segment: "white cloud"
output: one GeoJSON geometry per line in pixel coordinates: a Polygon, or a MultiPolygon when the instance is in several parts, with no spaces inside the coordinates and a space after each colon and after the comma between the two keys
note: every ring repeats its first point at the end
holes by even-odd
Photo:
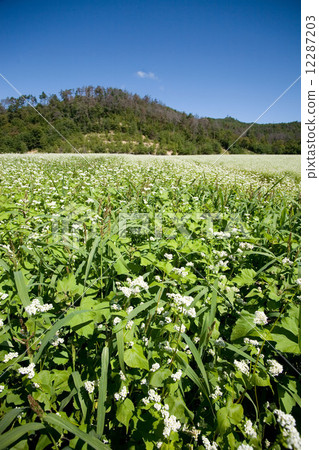
{"type": "Polygon", "coordinates": [[[149,72],[139,71],[135,74],[140,78],[147,78],[151,79],[156,80],[158,79],[156,75],[152,72],[149,72]]]}

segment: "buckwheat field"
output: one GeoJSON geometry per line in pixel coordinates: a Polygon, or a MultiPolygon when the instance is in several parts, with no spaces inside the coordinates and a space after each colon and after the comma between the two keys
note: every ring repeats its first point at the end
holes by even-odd
{"type": "Polygon", "coordinates": [[[56,155],[2,155],[0,161],[0,449],[197,449],[300,449],[300,178],[298,174],[299,157],[259,157],[258,164],[247,165],[239,156],[227,163],[228,156],[220,161],[202,158],[56,155]],[[278,170],[269,170],[269,158],[273,159],[278,170]]]}

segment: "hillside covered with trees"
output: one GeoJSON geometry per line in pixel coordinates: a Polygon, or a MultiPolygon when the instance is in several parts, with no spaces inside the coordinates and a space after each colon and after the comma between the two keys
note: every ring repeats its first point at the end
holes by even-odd
{"type": "Polygon", "coordinates": [[[172,109],[146,96],[143,98],[119,89],[87,86],[82,88],[61,90],[59,96],[42,93],[38,99],[31,95],[25,95],[18,98],[11,97],[1,101],[0,108],[0,153],[24,153],[29,151],[48,152],[72,152],[71,146],[62,139],[61,134],[79,151],[86,152],[153,154],[219,154],[231,146],[228,153],[283,154],[300,154],[300,140],[301,126],[300,122],[269,124],[256,124],[232,146],[233,142],[246,130],[249,125],[229,117],[223,119],[201,118],[172,109]],[[55,131],[30,105],[36,108],[59,132],[55,131]]]}

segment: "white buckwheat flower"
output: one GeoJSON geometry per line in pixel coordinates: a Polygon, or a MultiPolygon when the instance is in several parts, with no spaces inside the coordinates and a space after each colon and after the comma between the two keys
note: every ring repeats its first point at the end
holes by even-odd
{"type": "Polygon", "coordinates": [[[253,447],[247,444],[242,444],[236,449],[239,450],[254,450],[253,447]]]}
{"type": "Polygon", "coordinates": [[[176,373],[171,375],[171,377],[175,382],[180,380],[182,376],[183,373],[182,370],[178,370],[176,373]]]}
{"type": "Polygon", "coordinates": [[[84,384],[84,386],[87,392],[90,394],[94,392],[95,385],[94,381],[85,381],[84,384]]]}
{"type": "Polygon", "coordinates": [[[166,259],[171,260],[173,259],[173,255],[171,254],[165,253],[164,256],[166,259]]]}
{"type": "Polygon", "coordinates": [[[4,357],[3,362],[6,363],[13,359],[18,357],[19,356],[17,352],[11,352],[7,354],[4,357]]]}
{"type": "Polygon", "coordinates": [[[27,367],[22,367],[18,369],[19,374],[28,375],[29,380],[30,379],[32,379],[35,375],[34,369],[35,365],[36,364],[32,363],[27,367]]]}
{"type": "Polygon", "coordinates": [[[114,326],[120,323],[121,321],[122,320],[118,317],[115,317],[113,321],[113,324],[114,326]]]}
{"type": "Polygon", "coordinates": [[[223,395],[221,390],[219,386],[216,386],[215,389],[214,393],[210,394],[210,397],[214,399],[215,400],[219,397],[223,395]]]}
{"type": "Polygon", "coordinates": [[[160,367],[160,364],[158,363],[154,363],[151,368],[150,371],[153,372],[157,371],[160,367]]]}
{"type": "Polygon", "coordinates": [[[256,325],[266,325],[268,321],[268,319],[266,315],[263,311],[256,311],[255,314],[254,320],[253,320],[256,325]]]}
{"type": "Polygon", "coordinates": [[[4,325],[4,323],[2,319],[0,319],[0,327],[3,327],[4,325]]]}
{"type": "Polygon", "coordinates": [[[249,368],[248,364],[244,361],[239,361],[235,360],[234,363],[235,367],[241,372],[247,375],[249,375],[249,368]]]}
{"type": "Polygon", "coordinates": [[[273,377],[277,376],[283,372],[283,366],[275,360],[267,360],[267,362],[270,366],[269,368],[269,372],[273,377]]]}
{"type": "Polygon", "coordinates": [[[0,385],[0,393],[2,393],[5,388],[5,386],[4,385],[0,385]]]}
{"type": "Polygon", "coordinates": [[[244,338],[244,343],[248,345],[251,345],[257,347],[259,346],[259,342],[256,340],[252,340],[248,338],[244,338]]]}
{"type": "Polygon", "coordinates": [[[40,312],[46,312],[54,308],[52,304],[44,304],[42,305],[39,300],[40,299],[35,298],[31,303],[31,304],[25,307],[26,312],[30,315],[35,315],[40,312]]]}
{"type": "Polygon", "coordinates": [[[256,438],[257,436],[257,434],[254,428],[251,420],[247,420],[247,421],[244,426],[244,431],[247,435],[248,437],[252,438],[256,438]]]}
{"type": "Polygon", "coordinates": [[[218,444],[215,442],[210,442],[209,440],[206,436],[202,436],[202,441],[204,446],[206,450],[217,450],[218,448],[218,444]]]}
{"type": "Polygon", "coordinates": [[[119,393],[115,393],[114,396],[115,400],[117,401],[121,399],[122,400],[123,400],[127,397],[128,393],[128,391],[126,386],[123,386],[123,387],[119,393]]]}

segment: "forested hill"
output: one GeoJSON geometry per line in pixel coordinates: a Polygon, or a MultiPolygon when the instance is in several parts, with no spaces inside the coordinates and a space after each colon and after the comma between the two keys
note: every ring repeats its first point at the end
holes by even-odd
{"type": "MultiPolygon", "coordinates": [[[[223,119],[201,118],[175,110],[147,97],[143,98],[119,89],[88,86],[84,88],[61,90],[59,96],[42,93],[38,99],[30,94],[16,98],[11,97],[1,101],[0,110],[0,153],[16,152],[23,153],[30,151],[47,152],[69,152],[74,150],[61,137],[28,103],[29,102],[66,138],[80,151],[87,152],[154,154],[207,154],[220,153],[226,149],[248,128],[249,124],[238,121],[230,117],[223,119]]],[[[300,153],[300,140],[301,126],[300,122],[272,124],[256,124],[230,148],[229,153],[253,153],[296,154],[300,153]]]]}

